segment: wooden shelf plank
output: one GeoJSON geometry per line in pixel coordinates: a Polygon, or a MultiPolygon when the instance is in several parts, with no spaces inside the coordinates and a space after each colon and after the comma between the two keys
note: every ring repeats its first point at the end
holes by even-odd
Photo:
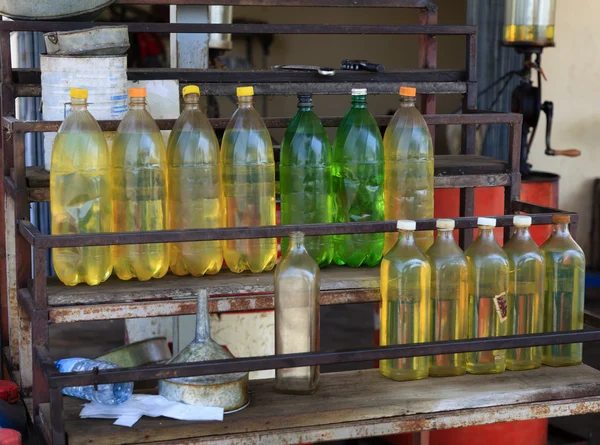
{"type": "MultiPolygon", "coordinates": [[[[354,438],[509,421],[572,415],[600,411],[600,372],[585,365],[575,367],[559,368],[543,367],[537,370],[478,376],[469,375],[409,382],[395,382],[382,377],[377,370],[357,371],[322,375],[321,388],[313,396],[290,396],[274,393],[272,380],[251,381],[251,405],[241,412],[225,416],[224,422],[184,422],[163,418],[154,419],[144,418],[131,428],[113,426],[111,420],[77,418],[82,401],[66,397],[64,414],[68,443],[72,445],[94,444],[103,445],[181,441],[187,444],[262,444],[285,443],[293,444],[340,439],[354,438]]],[[[49,426],[49,405],[44,403],[41,407],[42,423],[49,426]]]]}
{"type": "MultiPolygon", "coordinates": [[[[477,186],[504,186],[510,184],[510,177],[507,164],[502,161],[482,156],[464,155],[441,155],[435,157],[434,170],[436,188],[472,187],[477,186]]],[[[41,166],[34,166],[26,169],[29,198],[31,202],[49,202],[49,173],[41,166]]]]}

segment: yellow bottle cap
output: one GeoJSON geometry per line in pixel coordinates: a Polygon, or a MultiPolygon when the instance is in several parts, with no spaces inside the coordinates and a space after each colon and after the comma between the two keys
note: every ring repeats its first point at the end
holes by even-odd
{"type": "Polygon", "coordinates": [[[146,88],[130,88],[129,91],[129,96],[130,98],[139,97],[146,97],[146,88]]]}
{"type": "Polygon", "coordinates": [[[254,90],[253,86],[247,86],[243,87],[237,87],[236,91],[236,95],[239,96],[254,96],[254,90]]]}
{"type": "Polygon", "coordinates": [[[195,94],[200,95],[200,90],[198,86],[194,85],[187,85],[189,86],[185,86],[182,91],[182,96],[184,96],[184,97],[188,94],[195,94]]]}
{"type": "Polygon", "coordinates": [[[399,90],[399,95],[404,96],[411,97],[415,97],[416,95],[416,88],[412,87],[406,87],[402,86],[399,90]]]}
{"type": "Polygon", "coordinates": [[[87,99],[88,97],[88,90],[86,89],[71,88],[70,91],[70,97],[72,98],[83,99],[87,99]]]}

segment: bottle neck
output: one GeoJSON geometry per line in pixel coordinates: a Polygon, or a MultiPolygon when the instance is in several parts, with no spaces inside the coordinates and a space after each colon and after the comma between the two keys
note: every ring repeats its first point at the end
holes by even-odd
{"type": "Polygon", "coordinates": [[[313,105],[312,101],[299,101],[297,106],[299,111],[308,112],[312,111],[313,107],[313,105]]]}
{"type": "Polygon", "coordinates": [[[289,243],[288,252],[294,252],[298,253],[305,250],[304,239],[304,234],[301,232],[292,232],[289,237],[289,243]]]}
{"type": "Polygon", "coordinates": [[[552,235],[556,237],[561,237],[565,238],[570,237],[569,227],[568,224],[554,224],[553,231],[552,235]]]}
{"type": "Polygon", "coordinates": [[[438,229],[438,234],[437,239],[441,241],[442,242],[448,242],[455,243],[453,231],[452,229],[438,229]]]}
{"type": "Polygon", "coordinates": [[[486,241],[491,241],[495,242],[496,240],[495,241],[494,227],[488,226],[479,226],[479,232],[478,239],[480,239],[486,241]]]}
{"type": "Polygon", "coordinates": [[[252,108],[253,106],[254,101],[254,97],[252,96],[238,96],[238,108],[252,108]]]}
{"type": "Polygon", "coordinates": [[[145,110],[146,104],[146,98],[144,97],[134,97],[130,98],[129,108],[133,110],[145,110]]]}
{"type": "Polygon", "coordinates": [[[416,104],[416,98],[414,97],[404,96],[400,96],[400,107],[403,108],[414,108],[416,104]]]}
{"type": "Polygon", "coordinates": [[[187,94],[184,98],[184,110],[198,110],[200,107],[200,96],[196,94],[192,93],[191,94],[187,94]]]}
{"type": "Polygon", "coordinates": [[[366,99],[366,95],[354,95],[356,96],[352,96],[352,108],[366,108],[366,103],[367,103],[366,99]]]}
{"type": "Polygon", "coordinates": [[[202,289],[198,292],[197,307],[196,334],[195,340],[198,342],[206,342],[210,340],[210,320],[208,306],[208,294],[206,289],[202,289]]]}
{"type": "Polygon", "coordinates": [[[74,111],[83,111],[87,110],[87,100],[82,98],[71,98],[71,110],[74,111]]]}
{"type": "Polygon", "coordinates": [[[529,227],[517,226],[515,228],[514,236],[518,238],[523,240],[527,240],[531,239],[530,230],[529,232],[529,227]]]}
{"type": "Polygon", "coordinates": [[[408,246],[415,245],[414,238],[414,231],[410,230],[399,230],[398,233],[399,233],[398,240],[398,244],[404,246],[408,246]]]}

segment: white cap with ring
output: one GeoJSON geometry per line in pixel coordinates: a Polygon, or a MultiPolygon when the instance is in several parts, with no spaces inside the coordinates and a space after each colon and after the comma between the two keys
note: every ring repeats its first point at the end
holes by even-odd
{"type": "Polygon", "coordinates": [[[398,230],[409,231],[414,231],[416,228],[416,222],[412,220],[398,220],[397,223],[397,228],[398,230]]]}
{"type": "Polygon", "coordinates": [[[365,88],[353,88],[351,91],[351,95],[354,96],[362,96],[367,95],[367,89],[365,88]]]}
{"type": "Polygon", "coordinates": [[[517,215],[513,217],[513,224],[514,226],[525,227],[530,227],[532,223],[532,219],[530,216],[522,215],[517,215]]]}
{"type": "Polygon", "coordinates": [[[495,227],[496,225],[496,219],[494,218],[480,217],[478,217],[477,221],[477,225],[480,226],[488,226],[495,227]]]}
{"type": "Polygon", "coordinates": [[[455,226],[455,221],[452,219],[440,219],[436,220],[436,228],[439,230],[454,230],[455,226]]]}

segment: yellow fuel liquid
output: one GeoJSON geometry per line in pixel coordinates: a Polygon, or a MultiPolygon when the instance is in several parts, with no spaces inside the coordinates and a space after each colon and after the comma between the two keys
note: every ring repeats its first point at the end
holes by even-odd
{"type": "MultiPolygon", "coordinates": [[[[145,98],[132,96],[129,110],[118,128],[112,151],[113,199],[113,232],[140,232],[166,229],[167,163],[164,141],[158,128],[145,108],[145,98]]],[[[153,244],[123,245],[113,246],[113,262],[115,271],[120,279],[125,280],[136,278],[143,281],[164,276],[169,268],[168,245],[157,243],[153,244]]]]}
{"type": "MultiPolygon", "coordinates": [[[[169,229],[217,228],[224,227],[225,217],[222,195],[219,159],[219,145],[215,134],[208,120],[200,110],[199,104],[200,100],[199,89],[194,86],[184,87],[184,110],[174,126],[169,139],[167,152],[169,168],[168,181],[168,225],[169,229]]],[[[223,263],[223,245],[221,241],[205,241],[201,242],[170,243],[170,270],[177,275],[186,275],[201,276],[205,274],[212,275],[219,272],[223,263]]]]}
{"type": "MultiPolygon", "coordinates": [[[[412,230],[401,230],[396,244],[384,257],[381,263],[380,273],[381,291],[382,299],[380,317],[381,326],[380,331],[380,344],[384,346],[388,345],[420,343],[430,341],[430,300],[431,270],[427,258],[416,244],[412,230]]],[[[399,381],[422,379],[429,376],[429,357],[425,356],[396,359],[380,360],[380,372],[388,378],[399,381]]],[[[414,229],[414,224],[410,229],[414,229]]]]}
{"type": "MultiPolygon", "coordinates": [[[[66,120],[56,137],[53,148],[50,178],[52,224],[52,233],[56,235],[110,232],[111,220],[109,153],[101,130],[91,115],[85,110],[87,123],[83,122],[83,126],[97,126],[79,131],[81,125],[71,125],[66,120]]],[[[112,272],[112,264],[109,245],[87,247],[53,248],[52,253],[53,264],[58,277],[65,284],[71,286],[84,282],[90,285],[96,285],[106,280],[112,272]]],[[[73,106],[73,113],[66,119],[78,119],[77,114],[84,113],[73,106]]]]}
{"type": "Polygon", "coordinates": [[[509,43],[528,43],[536,45],[545,46],[552,45],[554,41],[555,28],[554,25],[508,25],[504,27],[504,42],[509,43]]]}
{"type": "MultiPolygon", "coordinates": [[[[267,129],[259,115],[253,107],[252,95],[238,95],[239,107],[232,117],[223,137],[221,154],[222,166],[222,180],[226,211],[226,227],[242,227],[272,225],[276,225],[275,186],[275,168],[271,138],[267,129]]],[[[228,240],[224,241],[224,255],[226,263],[230,270],[237,273],[247,270],[257,273],[273,269],[277,259],[277,242],[275,238],[262,239],[228,240]]],[[[237,90],[243,90],[250,87],[244,87],[237,90]]]]}

